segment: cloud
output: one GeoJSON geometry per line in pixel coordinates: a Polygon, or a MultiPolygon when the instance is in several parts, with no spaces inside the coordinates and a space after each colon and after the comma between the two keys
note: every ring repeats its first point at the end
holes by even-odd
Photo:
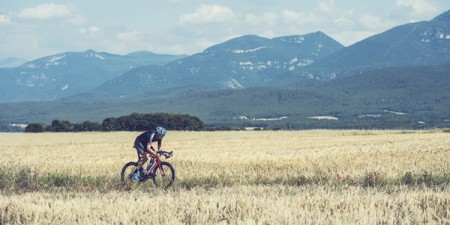
{"type": "Polygon", "coordinates": [[[79,26],[84,26],[82,25],[86,24],[87,20],[84,16],[80,15],[77,15],[73,16],[73,17],[69,19],[69,21],[72,25],[79,26]]]}
{"type": "Polygon", "coordinates": [[[10,22],[10,17],[6,15],[0,15],[0,25],[3,24],[11,23],[10,22]]]}
{"type": "Polygon", "coordinates": [[[93,34],[97,33],[100,29],[98,27],[94,26],[91,26],[87,27],[83,27],[79,29],[80,33],[85,34],[93,34]]]}
{"type": "Polygon", "coordinates": [[[435,6],[428,2],[424,0],[397,0],[395,4],[395,8],[402,10],[407,10],[412,14],[416,16],[420,15],[429,14],[434,14],[439,12],[439,10],[435,6]]]}
{"type": "Polygon", "coordinates": [[[313,12],[306,13],[302,12],[297,12],[286,9],[281,12],[281,16],[283,20],[287,23],[302,24],[307,24],[311,23],[311,24],[315,23],[319,23],[323,21],[324,20],[322,19],[327,17],[322,14],[317,14],[313,12]]]}
{"type": "Polygon", "coordinates": [[[219,5],[206,5],[204,4],[197,8],[195,12],[187,14],[184,14],[180,16],[179,21],[180,24],[186,24],[190,23],[194,24],[211,23],[216,23],[225,22],[231,20],[234,16],[234,12],[230,9],[227,7],[219,5]]]}
{"type": "Polygon", "coordinates": [[[379,31],[383,31],[393,27],[396,25],[396,22],[388,19],[384,19],[380,17],[374,15],[370,13],[366,13],[362,15],[361,15],[358,21],[358,22],[364,30],[379,31]]]}
{"type": "Polygon", "coordinates": [[[44,20],[48,19],[57,18],[67,17],[71,15],[71,12],[69,8],[65,5],[60,5],[52,3],[47,3],[49,4],[42,4],[35,7],[28,8],[22,9],[24,10],[19,11],[17,16],[21,18],[32,19],[44,20]]]}
{"type": "Polygon", "coordinates": [[[319,8],[321,12],[326,13],[333,13],[334,9],[336,8],[334,2],[334,1],[330,3],[328,2],[319,2],[319,8]]]}
{"type": "Polygon", "coordinates": [[[251,14],[247,14],[243,17],[245,17],[244,23],[245,22],[252,26],[260,26],[258,25],[267,26],[274,26],[277,24],[278,18],[279,16],[275,13],[264,13],[260,15],[251,14]]]}
{"type": "Polygon", "coordinates": [[[141,40],[142,36],[142,33],[139,31],[133,30],[135,31],[127,32],[118,33],[116,36],[119,40],[130,42],[131,41],[136,41],[141,40]]]}

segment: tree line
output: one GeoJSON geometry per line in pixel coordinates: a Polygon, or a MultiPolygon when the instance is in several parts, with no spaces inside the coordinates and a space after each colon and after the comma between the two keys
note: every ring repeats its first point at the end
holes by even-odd
{"type": "Polygon", "coordinates": [[[162,126],[169,130],[187,130],[198,131],[204,129],[204,123],[199,118],[185,114],[159,113],[142,114],[140,113],[132,113],[131,115],[123,116],[117,118],[113,117],[104,119],[102,123],[87,121],[79,123],[72,123],[66,120],[53,120],[50,126],[42,123],[31,123],[25,128],[25,132],[31,132],[35,133],[42,132],[76,132],[99,131],[145,131],[154,129],[158,126],[162,126]]]}

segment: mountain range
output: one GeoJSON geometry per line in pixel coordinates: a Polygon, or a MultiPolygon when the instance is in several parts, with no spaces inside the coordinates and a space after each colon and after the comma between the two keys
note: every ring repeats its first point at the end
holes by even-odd
{"type": "Polygon", "coordinates": [[[450,61],[450,12],[448,11],[440,15],[430,21],[425,21],[407,24],[395,27],[382,33],[370,37],[339,51],[328,55],[321,60],[305,68],[300,68],[292,72],[291,74],[303,76],[314,76],[323,79],[332,79],[336,77],[354,75],[369,70],[380,68],[403,66],[426,65],[434,65],[444,63],[450,61]]]}
{"type": "Polygon", "coordinates": [[[324,124],[331,127],[360,127],[367,124],[399,127],[413,127],[425,124],[429,126],[449,126],[450,109],[450,10],[431,20],[401,25],[346,47],[320,31],[304,35],[278,37],[270,39],[252,35],[245,35],[211,47],[191,56],[161,55],[145,52],[139,52],[123,56],[97,52],[90,50],[80,53],[64,53],[35,60],[14,68],[0,68],[0,102],[11,102],[0,104],[0,123],[48,121],[52,119],[61,118],[78,121],[87,119],[99,121],[108,116],[115,116],[133,112],[148,112],[161,111],[195,114],[208,123],[221,124],[257,124],[266,126],[299,127],[320,127],[324,124]]]}
{"type": "Polygon", "coordinates": [[[296,68],[308,65],[333,52],[345,48],[333,39],[321,32],[317,32],[305,35],[281,37],[270,39],[252,35],[242,36],[211,47],[200,53],[171,62],[163,66],[152,66],[140,67],[129,71],[116,79],[112,80],[97,88],[94,92],[108,93],[112,96],[121,96],[146,93],[150,90],[157,91],[181,86],[202,85],[220,89],[238,89],[261,86],[272,86],[276,83],[278,76],[296,68]]]}
{"type": "Polygon", "coordinates": [[[185,56],[155,54],[150,52],[137,52],[126,55],[118,55],[101,52],[97,52],[93,50],[88,50],[84,52],[68,52],[41,58],[25,63],[20,66],[13,68],[0,68],[0,102],[43,101],[53,100],[59,98],[90,91],[107,81],[118,77],[123,73],[131,69],[149,64],[161,65],[185,56]]]}

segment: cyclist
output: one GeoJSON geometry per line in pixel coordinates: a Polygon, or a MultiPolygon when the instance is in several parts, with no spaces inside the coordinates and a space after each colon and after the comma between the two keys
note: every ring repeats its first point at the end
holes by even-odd
{"type": "MultiPolygon", "coordinates": [[[[157,150],[160,151],[162,146],[162,140],[165,135],[167,131],[162,126],[158,126],[155,131],[148,131],[141,134],[136,138],[134,145],[136,149],[138,154],[139,160],[137,167],[132,175],[134,179],[138,181],[144,178],[144,172],[142,167],[148,159],[147,153],[155,157],[157,153],[155,149],[152,144],[154,142],[158,142],[157,150]],[[138,177],[138,170],[140,175],[138,177]]],[[[154,174],[150,172],[149,176],[154,176],[154,174]]]]}

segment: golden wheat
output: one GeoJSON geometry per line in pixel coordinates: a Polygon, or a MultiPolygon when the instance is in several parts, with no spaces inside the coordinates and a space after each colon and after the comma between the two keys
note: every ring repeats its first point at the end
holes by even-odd
{"type": "MultiPolygon", "coordinates": [[[[151,223],[174,224],[401,224],[450,224],[450,189],[446,180],[438,185],[421,185],[407,186],[394,182],[390,185],[368,188],[363,185],[351,185],[369,176],[386,182],[401,180],[408,172],[415,179],[427,174],[447,178],[450,170],[450,133],[439,131],[344,131],[315,130],[311,131],[215,132],[170,132],[164,141],[164,148],[174,151],[174,158],[168,160],[176,169],[177,179],[173,188],[165,193],[147,184],[130,192],[114,190],[107,191],[94,189],[67,189],[38,190],[23,193],[10,191],[0,195],[0,223],[47,224],[147,224],[151,223]],[[226,183],[208,186],[208,179],[226,183]],[[319,179],[319,181],[303,184],[301,179],[319,179]],[[296,182],[293,186],[285,183],[296,182]]],[[[119,180],[119,171],[126,162],[137,160],[132,144],[138,132],[113,132],[108,133],[88,133],[0,134],[0,167],[6,170],[19,170],[24,167],[37,174],[57,173],[81,176],[104,176],[119,180]]]]}

